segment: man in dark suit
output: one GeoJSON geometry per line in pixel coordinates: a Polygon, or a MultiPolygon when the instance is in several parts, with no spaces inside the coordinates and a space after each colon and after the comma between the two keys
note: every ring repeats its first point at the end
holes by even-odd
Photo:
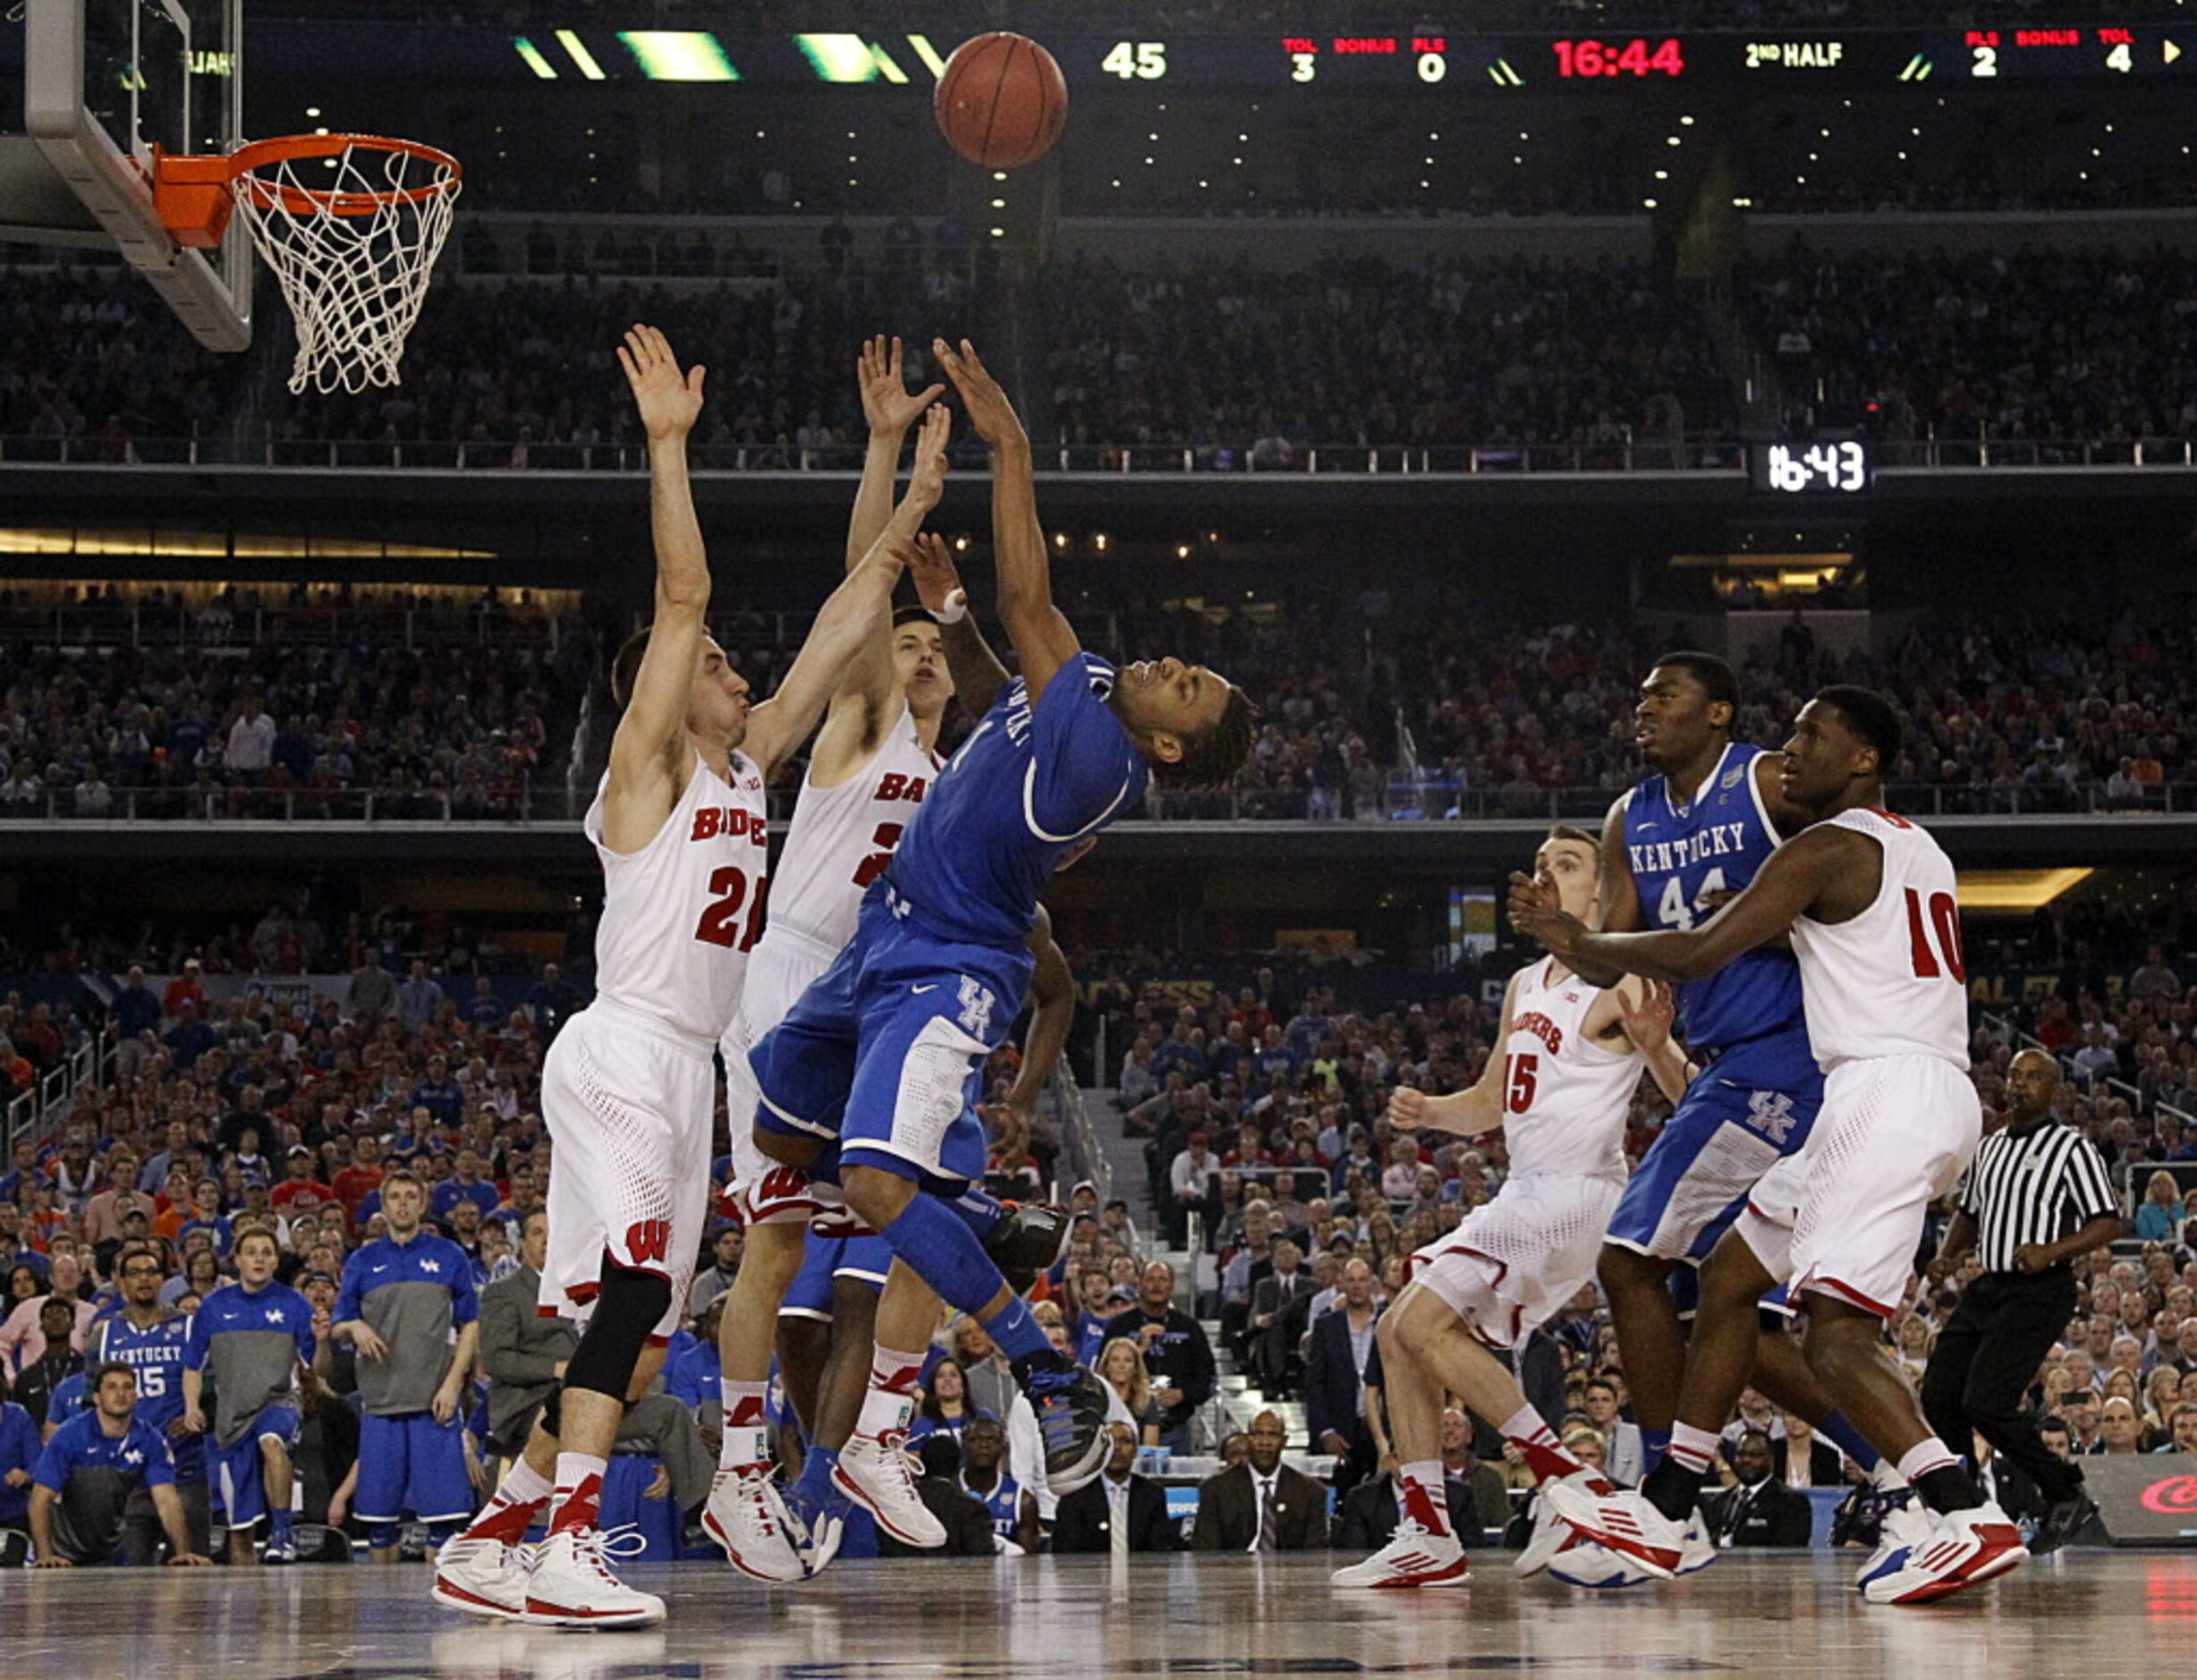
{"type": "Polygon", "coordinates": [[[1116,1534],[1125,1536],[1118,1549],[1132,1552],[1168,1552],[1179,1549],[1179,1533],[1168,1517],[1166,1493],[1156,1482],[1132,1473],[1138,1448],[1135,1430],[1118,1421],[1109,1426],[1114,1449],[1100,1476],[1057,1502],[1053,1533],[1055,1553],[1107,1553],[1116,1549],[1116,1534]]]}
{"type": "MultiPolygon", "coordinates": [[[[571,1320],[537,1313],[540,1267],[547,1255],[547,1214],[538,1208],[524,1215],[518,1270],[479,1292],[479,1356],[488,1378],[489,1444],[500,1456],[515,1456],[525,1447],[542,1407],[559,1385],[580,1338],[571,1320]]],[[[651,1455],[661,1461],[680,1508],[690,1512],[707,1498],[717,1465],[701,1439],[695,1415],[677,1400],[658,1390],[645,1395],[626,1410],[617,1431],[617,1450],[651,1455]]]]}
{"type": "Polygon", "coordinates": [[[1787,1488],[1774,1477],[1771,1444],[1766,1432],[1750,1428],[1741,1438],[1733,1456],[1739,1484],[1706,1500],[1703,1514],[1711,1540],[1720,1548],[1805,1548],[1810,1544],[1813,1509],[1806,1495],[1787,1488]]]}
{"type": "MultiPolygon", "coordinates": [[[[1472,1446],[1473,1424],[1461,1411],[1452,1407],[1443,1413],[1440,1439],[1445,1497],[1451,1528],[1466,1549],[1480,1545],[1485,1533],[1502,1534],[1511,1517],[1510,1501],[1500,1472],[1475,1456],[1472,1446]]],[[[1353,1488],[1341,1502],[1338,1546],[1344,1550],[1378,1551],[1389,1544],[1399,1519],[1398,1495],[1394,1476],[1384,1475],[1353,1488]]]]}
{"type": "Polygon", "coordinates": [[[1378,1467],[1375,1440],[1364,1412],[1364,1389],[1369,1381],[1378,1383],[1378,1362],[1374,1328],[1377,1319],[1371,1270],[1363,1261],[1353,1260],[1343,1269],[1339,1306],[1320,1318],[1311,1334],[1305,1371],[1305,1404],[1311,1448],[1336,1457],[1334,1483],[1339,1493],[1372,1475],[1378,1467]]]}
{"type": "Polygon", "coordinates": [[[1198,1510],[1191,1538],[1192,1550],[1259,1552],[1320,1549],[1327,1546],[1328,1531],[1324,1489],[1281,1460],[1286,1434],[1279,1415],[1270,1410],[1259,1413],[1250,1430],[1247,1462],[1214,1476],[1200,1485],[1198,1510]]]}
{"type": "Polygon", "coordinates": [[[1251,1338],[1251,1367],[1268,1399],[1286,1398],[1295,1376],[1294,1341],[1289,1331],[1295,1306],[1314,1293],[1313,1282],[1302,1268],[1301,1250],[1286,1238],[1272,1245],[1272,1269],[1254,1287],[1249,1323],[1251,1338]]]}

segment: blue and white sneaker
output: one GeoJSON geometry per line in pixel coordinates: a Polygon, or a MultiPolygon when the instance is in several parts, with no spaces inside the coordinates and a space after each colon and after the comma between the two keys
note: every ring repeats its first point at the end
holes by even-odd
{"type": "Polygon", "coordinates": [[[1866,1592],[1871,1582],[1891,1576],[1905,1567],[1911,1550],[1930,1540],[1936,1527],[1936,1518],[1927,1508],[1918,1502],[1888,1508],[1881,1523],[1879,1546],[1856,1574],[1855,1589],[1866,1592]]]}

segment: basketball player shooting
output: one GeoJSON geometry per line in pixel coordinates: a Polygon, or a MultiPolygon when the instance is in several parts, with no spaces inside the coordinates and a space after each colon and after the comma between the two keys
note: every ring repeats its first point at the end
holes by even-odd
{"type": "MultiPolygon", "coordinates": [[[[1812,1051],[1826,1073],[1825,1104],[1808,1150],[1765,1175],[1726,1243],[1742,1243],[1760,1261],[1760,1277],[1786,1279],[1807,1318],[1806,1360],[1829,1396],[1915,1488],[1928,1511],[1896,1514],[1858,1582],[1870,1602],[1928,1602],[2008,1571],[2027,1558],[2017,1530],[1995,1502],[1986,1502],[1954,1453],[1932,1433],[1907,1382],[1886,1354],[1883,1328],[1907,1294],[1929,1206],[1955,1183],[1981,1141],[1981,1107],[1967,1074],[1968,1017],[1954,869],[1923,829],[1881,809],[1885,768],[1897,761],[1902,731],[1891,704],[1870,690],[1838,684],[1823,690],[1802,709],[1783,754],[1782,793],[1816,821],[1768,860],[1740,895],[1702,927],[1647,933],[1598,933],[1565,908],[1545,884],[1514,874],[1509,898],[1514,924],[1588,978],[1632,972],[1684,984],[1789,936],[1801,975],[1812,1051]]],[[[1623,1522],[1608,1523],[1609,1505],[1559,1485],[1552,1493],[1559,1515],[1599,1540],[1646,1535],[1658,1544],[1684,1543],[1679,1524],[1641,1494],[1622,1495],[1623,1522]]],[[[1750,1335],[1713,1335],[1698,1356],[1715,1362],[1718,1392],[1735,1398],[1752,1353],[1750,1335]]],[[[1724,1413],[1692,1418],[1710,1447],[1724,1413]]]]}
{"type": "Polygon", "coordinates": [[[545,1310],[587,1319],[577,1347],[525,1450],[485,1511],[437,1557],[437,1597],[470,1612],[555,1625],[602,1627],[660,1622],[663,1602],[617,1580],[598,1519],[602,1479],[623,1408],[654,1379],[687,1297],[707,1212],[714,1102],[713,1051],[734,1017],[760,918],[767,854],[765,779],[803,742],[888,606],[921,522],[941,496],[949,423],[943,409],[927,416],[907,493],[873,546],[825,603],[777,695],[759,705],[706,627],[711,578],[689,484],[684,443],[702,408],[704,369],[682,369],[660,331],[636,326],[617,352],[649,440],[656,577],[654,621],[619,654],[612,688],[623,707],[604,781],[583,825],[606,871],[606,898],[597,937],[598,997],[557,1036],[544,1064],[543,1111],[555,1147],[547,1198],[551,1239],[540,1297],[545,1310]],[[542,1503],[551,1502],[548,1536],[529,1563],[518,1542],[542,1503]]]}
{"type": "MultiPolygon", "coordinates": [[[[1028,439],[1010,402],[965,341],[958,352],[937,340],[932,348],[993,455],[993,509],[999,614],[1021,662],[1022,677],[1005,688],[931,788],[883,877],[864,900],[856,939],[756,1050],[758,1142],[776,1159],[825,1175],[824,1145],[840,1146],[836,1168],[850,1208],[944,1302],[976,1316],[1008,1358],[1038,1417],[1055,1490],[1068,1493],[1095,1474],[1107,1450],[1098,1382],[1053,1349],[984,1246],[997,1205],[966,1206],[963,1194],[983,1170],[986,1140],[973,1102],[984,1063],[1004,1037],[1035,961],[1025,944],[1041,891],[1061,859],[1136,805],[1152,778],[1178,785],[1220,784],[1234,776],[1248,754],[1252,725],[1249,702],[1217,674],[1171,658],[1116,669],[1087,655],[1052,598],[1046,543],[1038,519],[1028,439]]],[[[880,1306],[870,1387],[905,1405],[921,1362],[922,1343],[885,1340],[889,1327],[907,1321],[892,1285],[880,1306]]]]}

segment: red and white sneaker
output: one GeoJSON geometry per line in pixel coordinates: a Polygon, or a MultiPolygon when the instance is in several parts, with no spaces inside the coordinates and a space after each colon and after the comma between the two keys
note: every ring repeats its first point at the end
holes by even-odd
{"type": "Polygon", "coordinates": [[[700,1521],[704,1530],[723,1549],[734,1567],[754,1580],[775,1585],[802,1581],[806,1573],[793,1538],[791,1525],[781,1496],[766,1466],[717,1470],[700,1521]]]}
{"type": "Polygon", "coordinates": [[[596,1529],[563,1531],[552,1534],[537,1548],[528,1582],[523,1620],[530,1625],[570,1627],[640,1627],[663,1621],[666,1610],[661,1599],[627,1586],[610,1570],[610,1558],[633,1557],[645,1548],[645,1538],[629,1525],[608,1532],[596,1529]]]}
{"type": "Polygon", "coordinates": [[[1621,1489],[1598,1496],[1574,1477],[1549,1485],[1544,1491],[1558,1516],[1578,1532],[1634,1564],[1650,1578],[1673,1579],[1685,1556],[1685,1532],[1638,1492],[1621,1489]]]}
{"type": "Polygon", "coordinates": [[[928,1549],[942,1547],[948,1539],[944,1526],[922,1502],[916,1488],[914,1468],[905,1448],[905,1428],[896,1428],[881,1436],[855,1433],[842,1449],[832,1475],[835,1486],[871,1512],[881,1528],[903,1545],[928,1549]]]}
{"type": "Polygon", "coordinates": [[[1897,1567],[1887,1569],[1863,1582],[1862,1592],[1870,1603],[1912,1604],[1931,1601],[2009,1572],[2030,1557],[2015,1525],[1995,1502],[1940,1517],[1927,1539],[1910,1546],[1897,1567]]]}
{"type": "Polygon", "coordinates": [[[436,1554],[432,1599],[436,1603],[472,1616],[515,1621],[524,1616],[532,1548],[522,1545],[513,1546],[493,1539],[471,1539],[460,1534],[446,1540],[436,1554]]]}
{"type": "MultiPolygon", "coordinates": [[[[1519,1579],[1528,1579],[1544,1571],[1558,1555],[1586,1543],[1586,1538],[1557,1514],[1545,1489],[1533,1501],[1534,1519],[1526,1545],[1513,1562],[1514,1572],[1519,1579]]],[[[1568,1479],[1583,1482],[1593,1478],[1593,1472],[1582,1472],[1568,1479]]]]}
{"type": "Polygon", "coordinates": [[[1337,1570],[1330,1576],[1333,1585],[1345,1588],[1405,1589],[1467,1586],[1468,1563],[1461,1545],[1454,1534],[1436,1532],[1411,1511],[1408,1496],[1402,1517],[1388,1545],[1360,1564],[1337,1570]]]}

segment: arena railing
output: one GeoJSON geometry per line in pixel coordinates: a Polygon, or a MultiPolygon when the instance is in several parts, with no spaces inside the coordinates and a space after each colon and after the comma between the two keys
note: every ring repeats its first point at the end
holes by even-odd
{"type": "Polygon", "coordinates": [[[220,649],[253,648],[275,640],[286,646],[344,646],[367,640],[416,651],[427,642],[488,647],[539,648],[550,654],[559,652],[565,628],[559,615],[512,613],[461,607],[352,606],[335,610],[310,605],[218,607],[178,603],[72,601],[47,607],[16,606],[0,609],[0,642],[57,648],[103,647],[220,649]]]}
{"type": "MultiPolygon", "coordinates": [[[[1183,475],[1213,474],[1350,477],[1735,472],[1743,470],[1745,444],[1726,435],[1688,435],[1683,437],[1582,443],[1389,444],[1326,443],[1262,451],[1255,443],[1073,444],[1053,451],[1050,464],[1061,472],[1183,475]]],[[[0,465],[223,466],[307,470],[638,472],[645,468],[645,445],[639,443],[568,443],[531,439],[392,440],[183,437],[106,438],[0,436],[0,465]]],[[[1879,469],[1979,470],[2197,467],[2197,437],[2138,438],[1921,438],[1878,445],[1879,469]]],[[[690,459],[697,471],[855,473],[862,464],[861,445],[819,446],[702,442],[690,445],[690,459]]]]}
{"type": "Polygon", "coordinates": [[[103,1031],[82,1044],[9,1102],[0,1116],[0,1158],[12,1158],[14,1147],[20,1141],[42,1139],[62,1120],[77,1092],[89,1082],[103,1082],[110,1075],[118,1046],[113,1033],[103,1031]]]}
{"type": "Polygon", "coordinates": [[[1056,1069],[1048,1086],[1059,1117],[1065,1150],[1075,1167],[1075,1177],[1068,1182],[1088,1179],[1097,1187],[1101,1208],[1113,1197],[1113,1165],[1098,1141],[1081,1087],[1065,1061],[1056,1069]]]}
{"type": "MultiPolygon", "coordinates": [[[[541,784],[464,788],[321,788],[239,785],[107,786],[104,798],[80,808],[74,786],[38,785],[30,797],[13,797],[0,783],[0,828],[11,820],[119,824],[328,822],[528,826],[578,823],[594,792],[555,772],[541,784]]],[[[1447,789],[1440,802],[1384,791],[1357,802],[1339,792],[1249,788],[1193,793],[1154,789],[1136,819],[1172,824],[1268,822],[1365,827],[1404,822],[1600,821],[1619,790],[1598,786],[1447,789]]],[[[2023,786],[1892,786],[1887,793],[1894,809],[1919,817],[2197,816],[2197,782],[2164,783],[2139,800],[2120,797],[2094,782],[2044,793],[2023,786]]],[[[770,792],[770,814],[774,821],[789,820],[797,789],[781,786],[770,792]]]]}

